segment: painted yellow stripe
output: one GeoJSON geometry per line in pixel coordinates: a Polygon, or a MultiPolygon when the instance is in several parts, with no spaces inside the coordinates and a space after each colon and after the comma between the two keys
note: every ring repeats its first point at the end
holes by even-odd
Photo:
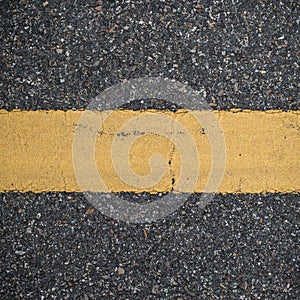
{"type": "MultiPolygon", "coordinates": [[[[218,192],[225,193],[300,192],[300,111],[294,111],[284,112],[280,111],[216,111],[215,113],[224,132],[226,147],[226,166],[225,173],[218,192]]],[[[16,111],[8,112],[0,109],[0,191],[31,191],[35,192],[50,191],[81,191],[75,178],[72,160],[72,146],[75,128],[84,111],[16,111]]],[[[160,182],[153,187],[142,189],[133,187],[121,180],[117,175],[110,157],[111,145],[115,134],[123,124],[135,117],[146,113],[134,111],[114,111],[105,122],[103,129],[98,135],[95,154],[97,166],[101,176],[111,191],[115,192],[124,191],[140,192],[142,190],[150,192],[168,191],[171,187],[171,179],[178,176],[180,168],[180,153],[174,149],[172,142],[164,137],[155,135],[142,135],[133,145],[130,154],[130,164],[133,171],[142,176],[151,172],[147,161],[154,154],[160,153],[168,161],[172,160],[170,171],[166,173],[160,182]]],[[[166,114],[178,120],[190,132],[201,155],[201,162],[200,175],[194,192],[203,191],[211,163],[209,144],[205,134],[201,134],[202,128],[189,113],[180,112],[155,112],[159,114],[166,114]]]]}

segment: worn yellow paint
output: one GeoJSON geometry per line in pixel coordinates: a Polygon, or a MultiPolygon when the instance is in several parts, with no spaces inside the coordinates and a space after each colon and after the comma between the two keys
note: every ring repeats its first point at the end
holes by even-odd
{"type": "MultiPolygon", "coordinates": [[[[226,144],[226,167],[224,176],[217,192],[224,193],[300,192],[300,111],[291,111],[287,112],[277,111],[237,111],[218,111],[214,112],[223,130],[226,144]]],[[[0,110],[0,191],[40,192],[45,191],[81,191],[75,177],[72,159],[72,146],[75,129],[84,111],[10,111],[0,110]]],[[[128,191],[136,192],[147,191],[153,193],[170,190],[172,186],[172,177],[176,180],[180,172],[180,154],[172,142],[165,137],[154,134],[142,135],[134,142],[130,151],[129,162],[133,171],[140,176],[145,176],[151,172],[148,161],[154,154],[161,154],[170,165],[163,177],[155,186],[144,188],[135,187],[123,181],[117,174],[111,159],[111,146],[115,135],[126,122],[145,113],[135,111],[119,110],[111,113],[97,136],[95,151],[96,164],[100,175],[111,192],[128,191]]],[[[200,154],[200,169],[199,178],[196,185],[195,192],[203,191],[211,166],[211,159],[210,148],[206,134],[201,134],[202,130],[201,126],[192,115],[185,111],[179,111],[175,113],[154,111],[158,114],[164,114],[176,119],[186,128],[193,139],[200,154]]]]}

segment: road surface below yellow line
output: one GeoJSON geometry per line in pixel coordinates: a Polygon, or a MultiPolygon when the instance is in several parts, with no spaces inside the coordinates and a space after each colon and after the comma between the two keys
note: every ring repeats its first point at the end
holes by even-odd
{"type": "MultiPolygon", "coordinates": [[[[181,110],[174,112],[117,110],[112,112],[96,134],[94,157],[98,172],[110,191],[115,192],[127,191],[137,193],[143,191],[153,193],[169,191],[180,175],[182,158],[181,153],[188,144],[179,150],[167,136],[169,128],[161,126],[162,133],[144,134],[142,125],[134,131],[123,126],[134,120],[138,120],[147,114],[154,114],[159,117],[167,117],[177,120],[188,132],[199,154],[199,172],[194,192],[202,192],[204,188],[211,170],[212,160],[210,149],[212,141],[208,139],[205,126],[201,126],[189,112],[181,110]],[[158,154],[166,161],[165,172],[153,186],[134,185],[130,180],[127,182],[119,173],[130,171],[144,179],[155,170],[151,169],[151,158],[158,154]],[[117,149],[116,157],[112,160],[114,142],[117,149]],[[134,134],[135,140],[128,146],[128,140],[134,134]]],[[[214,111],[215,115],[223,132],[226,150],[224,175],[217,192],[222,193],[255,193],[278,192],[285,193],[300,192],[300,111],[214,111]]],[[[0,191],[38,192],[55,191],[78,192],[82,191],[76,180],[72,150],[75,130],[78,128],[83,111],[10,111],[0,110],[0,170],[0,191]]],[[[177,129],[171,134],[184,135],[185,133],[177,129]]],[[[109,112],[96,112],[105,115],[109,112]]]]}

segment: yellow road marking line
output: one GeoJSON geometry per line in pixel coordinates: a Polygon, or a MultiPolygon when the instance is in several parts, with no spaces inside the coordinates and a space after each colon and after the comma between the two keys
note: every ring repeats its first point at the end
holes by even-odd
{"type": "MultiPolygon", "coordinates": [[[[224,133],[226,148],[226,164],[225,173],[218,191],[220,193],[231,193],[300,192],[300,111],[294,111],[284,112],[280,111],[214,111],[224,133]]],[[[40,192],[45,191],[59,191],[76,192],[81,191],[75,177],[72,160],[72,146],[75,128],[84,111],[16,111],[8,112],[0,109],[0,170],[0,191],[40,192]]],[[[136,132],[140,137],[134,142],[130,151],[129,159],[132,170],[141,176],[146,176],[151,171],[148,162],[152,155],[160,153],[171,166],[156,186],[144,188],[136,188],[120,179],[111,160],[111,145],[115,135],[126,122],[147,112],[121,110],[112,113],[106,121],[102,130],[98,132],[95,150],[96,163],[99,173],[111,191],[115,192],[126,191],[138,192],[145,191],[153,193],[170,190],[172,186],[172,178],[175,182],[180,172],[180,152],[174,148],[173,143],[165,137],[154,134],[145,135],[141,132],[136,132]]],[[[203,191],[211,165],[210,147],[205,131],[187,111],[179,111],[175,113],[154,111],[158,114],[167,115],[179,121],[190,133],[200,154],[200,171],[198,180],[195,188],[195,193],[203,191]]],[[[129,132],[118,132],[126,138],[126,134],[134,134],[129,132]]]]}

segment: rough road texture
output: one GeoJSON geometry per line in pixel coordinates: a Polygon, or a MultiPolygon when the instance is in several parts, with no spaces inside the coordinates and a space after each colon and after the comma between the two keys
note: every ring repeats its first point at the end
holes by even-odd
{"type": "Polygon", "coordinates": [[[270,109],[274,108],[291,109],[299,109],[299,1],[260,1],[260,5],[255,1],[190,1],[130,1],[95,1],[75,0],[69,1],[0,1],[1,19],[0,23],[1,35],[1,81],[0,108],[13,109],[68,109],[85,107],[91,99],[104,89],[126,79],[147,76],[161,76],[176,79],[197,89],[204,88],[207,92],[207,99],[214,108],[231,108],[270,109]]]}
{"type": "Polygon", "coordinates": [[[274,195],[260,196],[246,195],[218,197],[205,210],[199,209],[197,203],[198,195],[193,196],[184,207],[166,219],[150,225],[127,225],[104,217],[96,210],[79,194],[47,194],[1,194],[1,214],[3,219],[1,245],[2,270],[1,277],[1,299],[288,299],[299,299],[299,278],[300,274],[299,255],[299,195],[274,195]]]}
{"type": "MultiPolygon", "coordinates": [[[[159,76],[174,78],[195,88],[206,90],[207,100],[214,109],[245,108],[264,110],[271,109],[300,110],[299,89],[299,1],[244,1],[152,1],[87,1],[83,0],[63,1],[2,1],[0,3],[0,47],[1,63],[0,86],[0,109],[83,109],[95,96],[106,88],[130,78],[145,76],[159,76]]],[[[203,211],[198,208],[197,195],[183,208],[164,220],[150,225],[128,225],[105,218],[78,194],[27,194],[1,193],[1,276],[0,299],[203,299],[299,299],[299,260],[299,195],[261,195],[219,196],[203,211]]]]}

